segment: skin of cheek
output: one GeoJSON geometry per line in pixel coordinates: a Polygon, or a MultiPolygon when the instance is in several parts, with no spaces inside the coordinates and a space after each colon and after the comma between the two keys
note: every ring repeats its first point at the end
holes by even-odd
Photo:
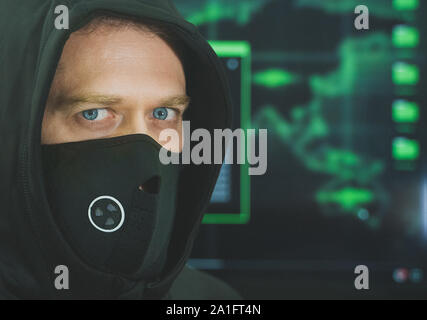
{"type": "Polygon", "coordinates": [[[63,121],[60,121],[60,117],[56,114],[47,110],[46,110],[44,114],[42,126],[42,139],[41,141],[42,145],[56,144],[66,142],[69,140],[61,139],[61,137],[65,137],[69,136],[69,131],[66,125],[63,125],[63,121]]]}
{"type": "Polygon", "coordinates": [[[173,128],[178,134],[178,141],[173,141],[171,151],[178,153],[182,151],[183,142],[182,127],[182,119],[181,119],[178,125],[173,128]]]}
{"type": "Polygon", "coordinates": [[[171,120],[156,120],[152,119],[147,121],[148,134],[162,146],[168,145],[168,149],[173,152],[179,153],[182,149],[182,118],[177,115],[178,119],[170,121],[171,120]],[[169,130],[171,129],[176,131],[178,135],[178,140],[174,139],[171,143],[171,140],[164,141],[160,141],[160,135],[163,130],[169,130]]]}

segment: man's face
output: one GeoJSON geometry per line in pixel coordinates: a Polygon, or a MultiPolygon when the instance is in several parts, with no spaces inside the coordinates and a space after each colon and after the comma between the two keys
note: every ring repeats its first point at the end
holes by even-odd
{"type": "MultiPolygon", "coordinates": [[[[159,135],[162,130],[170,128],[176,130],[181,136],[182,115],[189,102],[186,92],[185,76],[181,62],[172,49],[160,38],[154,34],[131,28],[115,29],[109,26],[102,26],[92,33],[73,33],[66,44],[51,89],[44,116],[42,127],[42,144],[54,144],[113,137],[132,134],[147,134],[160,143],[159,135]]],[[[179,142],[171,149],[177,153],[182,148],[179,142]]]]}

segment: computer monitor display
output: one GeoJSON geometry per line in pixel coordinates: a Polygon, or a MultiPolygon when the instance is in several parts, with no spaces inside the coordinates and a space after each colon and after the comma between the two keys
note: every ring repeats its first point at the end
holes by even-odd
{"type": "MultiPolygon", "coordinates": [[[[427,185],[426,74],[427,4],[422,1],[368,1],[370,16],[370,30],[357,30],[354,25],[356,1],[324,1],[306,0],[284,1],[177,1],[178,7],[185,16],[199,26],[201,32],[211,40],[228,73],[235,106],[235,126],[242,126],[242,119],[247,111],[251,117],[244,118],[252,129],[268,128],[268,167],[266,175],[249,177],[237,166],[224,166],[190,261],[195,266],[221,274],[236,285],[245,287],[243,273],[259,272],[265,288],[276,287],[275,293],[264,293],[269,297],[293,297],[277,287],[318,288],[312,283],[292,284],[292,276],[307,279],[308,274],[327,285],[336,281],[342,292],[351,295],[354,290],[352,282],[346,286],[344,282],[353,279],[355,265],[368,265],[377,276],[377,293],[391,292],[398,296],[400,291],[421,295],[427,284],[427,185]],[[267,278],[266,271],[277,272],[276,277],[267,278]],[[242,47],[248,48],[246,54],[242,54],[242,47]],[[243,69],[246,60],[250,65],[243,69]]],[[[250,297],[263,297],[262,285],[248,290],[250,297]]]]}

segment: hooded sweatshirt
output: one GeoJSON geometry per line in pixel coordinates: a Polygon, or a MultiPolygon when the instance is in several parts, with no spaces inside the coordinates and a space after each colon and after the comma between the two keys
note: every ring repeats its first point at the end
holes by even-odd
{"type": "Polygon", "coordinates": [[[186,165],[180,173],[175,216],[165,252],[160,255],[163,261],[161,270],[151,279],[100,270],[84,261],[75,250],[61,231],[50,209],[42,163],[41,132],[42,119],[49,91],[64,45],[71,33],[81,28],[97,15],[104,14],[160,21],[172,29],[178,38],[186,45],[186,60],[192,62],[186,66],[187,90],[192,99],[188,117],[192,128],[223,129],[231,127],[231,100],[228,86],[222,65],[210,46],[193,25],[183,19],[170,0],[1,0],[0,5],[0,148],[0,299],[225,299],[238,298],[237,294],[225,284],[202,272],[188,268],[186,264],[196,235],[219,173],[220,165],[186,165]],[[57,290],[54,285],[56,277],[55,268],[64,264],[70,271],[70,288],[66,290],[57,290]],[[65,5],[69,10],[69,30],[56,30],[55,25],[55,7],[65,5]]]}

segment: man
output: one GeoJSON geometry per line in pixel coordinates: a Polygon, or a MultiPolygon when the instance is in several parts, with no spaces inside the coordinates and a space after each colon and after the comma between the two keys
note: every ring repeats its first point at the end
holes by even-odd
{"type": "MultiPolygon", "coordinates": [[[[225,284],[204,273],[185,267],[196,234],[219,172],[219,165],[192,166],[162,165],[159,160],[160,148],[167,143],[159,138],[163,129],[173,129],[180,133],[183,119],[190,120],[194,128],[223,129],[230,126],[230,99],[223,71],[218,60],[207,43],[192,26],[183,20],[168,0],[65,1],[69,12],[70,30],[55,28],[55,8],[63,3],[54,0],[34,1],[7,1],[0,3],[1,25],[0,61],[2,70],[0,74],[1,146],[4,153],[1,160],[0,265],[0,298],[97,299],[231,299],[240,297],[225,284]]],[[[180,153],[186,141],[168,145],[170,152],[180,153]]]]}

